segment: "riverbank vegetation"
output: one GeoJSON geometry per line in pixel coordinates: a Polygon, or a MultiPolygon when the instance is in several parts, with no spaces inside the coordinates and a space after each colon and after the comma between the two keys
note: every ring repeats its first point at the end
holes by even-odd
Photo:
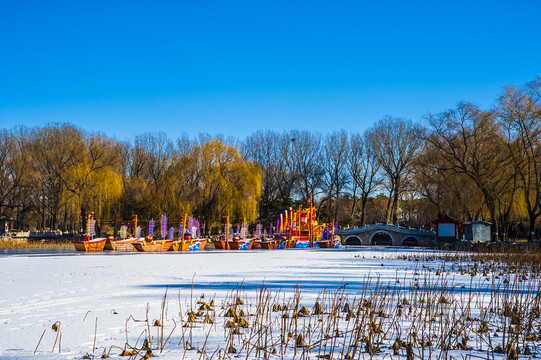
{"type": "Polygon", "coordinates": [[[361,134],[344,130],[330,131],[324,134],[314,131],[291,130],[281,133],[264,129],[243,139],[231,139],[203,134],[195,138],[184,135],[172,140],[165,133],[145,133],[125,142],[67,124],[52,124],[32,128],[18,127],[0,130],[0,215],[16,229],[44,229],[81,230],[87,212],[94,211],[99,228],[118,229],[122,220],[129,220],[132,214],[138,214],[140,220],[150,220],[166,213],[174,224],[185,211],[200,219],[206,233],[220,226],[223,216],[228,215],[233,219],[245,216],[249,222],[259,221],[268,226],[284,208],[308,203],[309,195],[313,193],[321,220],[337,219],[341,225],[361,226],[367,223],[384,222],[427,227],[440,215],[447,214],[462,220],[480,219],[489,220],[498,239],[535,237],[541,211],[541,76],[528,84],[504,87],[493,109],[481,109],[476,105],[464,102],[451,109],[427,116],[423,124],[400,118],[386,117],[361,134]]]}

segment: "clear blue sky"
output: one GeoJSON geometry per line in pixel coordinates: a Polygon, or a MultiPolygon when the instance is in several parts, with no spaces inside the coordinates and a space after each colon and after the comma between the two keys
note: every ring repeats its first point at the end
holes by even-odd
{"type": "Polygon", "coordinates": [[[165,131],[173,138],[183,132],[194,134],[205,132],[243,137],[258,129],[311,129],[323,132],[344,128],[350,131],[362,131],[386,114],[420,121],[426,113],[446,110],[462,100],[474,102],[484,108],[492,106],[503,84],[520,85],[541,74],[541,1],[228,1],[64,1],[22,1],[2,1],[0,8],[0,128],[43,125],[49,122],[70,122],[86,129],[125,139],[144,132],[165,131]]]}

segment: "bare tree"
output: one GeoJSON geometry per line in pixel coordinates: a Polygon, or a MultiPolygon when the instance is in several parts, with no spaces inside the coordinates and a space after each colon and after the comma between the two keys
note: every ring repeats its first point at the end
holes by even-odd
{"type": "Polygon", "coordinates": [[[416,192],[434,206],[435,210],[434,216],[440,217],[446,214],[452,214],[462,220],[469,220],[483,218],[483,197],[475,185],[470,178],[456,172],[441,155],[440,150],[434,148],[429,142],[417,157],[414,167],[414,181],[416,188],[416,192]]]}
{"type": "Polygon", "coordinates": [[[293,130],[283,137],[286,143],[290,143],[291,149],[290,156],[288,159],[288,165],[293,171],[297,179],[297,189],[303,203],[308,201],[310,194],[318,194],[321,187],[324,170],[322,164],[321,151],[321,135],[318,133],[313,133],[306,131],[293,130]]]}
{"type": "Polygon", "coordinates": [[[358,134],[353,134],[350,138],[350,150],[348,158],[346,162],[351,179],[352,201],[351,215],[353,218],[356,207],[357,198],[360,198],[360,206],[359,225],[363,226],[366,219],[366,208],[369,198],[377,189],[381,182],[379,174],[381,168],[376,158],[375,151],[372,143],[367,141],[365,136],[358,134]]]}
{"type": "Polygon", "coordinates": [[[149,214],[162,213],[168,198],[167,188],[165,182],[167,178],[167,174],[170,169],[175,150],[173,144],[164,132],[158,133],[146,133],[135,138],[135,143],[133,163],[138,174],[147,182],[150,192],[150,198],[147,199],[147,208],[149,214]]]}
{"type": "Polygon", "coordinates": [[[410,120],[399,118],[394,118],[387,116],[381,120],[372,128],[367,131],[366,138],[375,152],[375,156],[378,163],[386,174],[386,185],[389,192],[387,210],[387,221],[397,223],[398,219],[398,209],[399,201],[403,193],[411,189],[410,183],[412,171],[412,164],[416,156],[422,148],[423,143],[421,139],[422,128],[410,120]]]}
{"type": "Polygon", "coordinates": [[[268,130],[264,131],[259,131],[247,137],[241,145],[242,154],[245,159],[256,163],[262,171],[262,187],[261,198],[259,206],[259,219],[270,222],[286,207],[291,206],[291,196],[295,178],[287,166],[287,153],[289,150],[289,146],[284,146],[283,136],[276,132],[268,130]]]}
{"type": "Polygon", "coordinates": [[[338,200],[344,191],[349,181],[349,173],[346,171],[347,167],[347,161],[349,154],[349,149],[348,134],[344,129],[326,135],[322,144],[323,162],[322,164],[324,169],[323,183],[326,201],[329,213],[334,219],[337,219],[338,213],[338,200]]]}
{"type": "Polygon", "coordinates": [[[8,215],[18,222],[16,225],[20,228],[25,214],[31,210],[32,206],[30,199],[31,182],[32,176],[30,162],[30,152],[28,148],[29,142],[29,130],[25,128],[20,127],[12,130],[8,130],[4,129],[0,130],[0,215],[8,215]]]}

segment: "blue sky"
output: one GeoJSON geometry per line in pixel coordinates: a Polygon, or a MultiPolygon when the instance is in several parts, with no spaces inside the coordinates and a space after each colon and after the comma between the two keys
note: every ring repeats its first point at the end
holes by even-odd
{"type": "Polygon", "coordinates": [[[421,121],[426,113],[447,110],[463,99],[486,108],[492,106],[503,84],[521,85],[541,74],[541,1],[165,1],[157,2],[3,1],[0,8],[0,127],[10,128],[16,125],[39,126],[51,122],[70,122],[90,131],[100,131],[115,138],[126,139],[145,132],[164,131],[173,139],[183,132],[196,135],[200,132],[243,137],[259,129],[305,129],[325,132],[343,128],[351,132],[362,131],[386,115],[421,121]]]}

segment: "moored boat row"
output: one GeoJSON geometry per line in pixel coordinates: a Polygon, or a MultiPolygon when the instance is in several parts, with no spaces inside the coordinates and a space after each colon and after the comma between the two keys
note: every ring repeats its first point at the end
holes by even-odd
{"type": "Polygon", "coordinates": [[[92,238],[95,234],[95,221],[93,217],[93,213],[89,213],[87,221],[87,234],[83,236],[83,240],[74,242],[74,246],[77,251],[101,251],[105,250],[114,251],[164,252],[167,251],[199,251],[204,249],[207,243],[207,238],[193,237],[193,234],[199,233],[198,222],[190,218],[188,224],[192,231],[186,230],[186,215],[182,214],[181,224],[179,228],[179,239],[173,239],[174,233],[174,227],[167,233],[167,218],[163,215],[161,221],[161,229],[162,239],[154,239],[153,235],[154,231],[154,221],[149,221],[148,234],[144,237],[139,236],[141,229],[137,225],[137,215],[133,215],[133,220],[131,223],[135,236],[127,237],[127,227],[125,226],[121,229],[122,237],[116,240],[113,235],[106,238],[92,238]],[[165,238],[166,232],[169,237],[168,239],[165,238]]]}
{"type": "Polygon", "coordinates": [[[258,248],[268,250],[294,248],[338,248],[340,245],[340,238],[335,235],[336,225],[333,219],[329,224],[319,223],[316,219],[316,214],[315,209],[312,205],[312,196],[310,196],[310,206],[304,209],[300,205],[297,211],[290,208],[285,210],[280,216],[277,222],[276,228],[276,232],[273,237],[272,230],[272,225],[270,234],[261,234],[260,229],[256,230],[256,234],[253,238],[249,238],[246,233],[247,226],[244,219],[241,219],[241,224],[237,229],[237,233],[231,233],[229,221],[229,217],[224,217],[225,223],[225,232],[214,244],[215,248],[219,250],[246,250],[254,248],[258,248]]]}
{"type": "Polygon", "coordinates": [[[105,250],[114,251],[129,251],[152,252],[179,251],[199,251],[205,248],[208,239],[174,240],[155,240],[151,238],[143,238],[139,239],[133,238],[121,240],[115,240],[110,238],[100,238],[77,241],[73,243],[76,250],[79,251],[101,251],[105,250]]]}
{"type": "MultiPolygon", "coordinates": [[[[340,238],[335,235],[336,225],[333,219],[327,224],[317,222],[315,209],[312,205],[312,198],[310,195],[310,206],[304,209],[300,205],[297,211],[290,208],[281,213],[275,228],[271,225],[269,234],[261,232],[262,225],[258,224],[253,235],[249,235],[246,220],[242,218],[234,233],[229,222],[229,216],[224,216],[225,224],[224,233],[216,240],[211,242],[216,250],[241,250],[262,249],[267,250],[297,248],[336,248],[340,246],[340,238]]],[[[209,239],[199,237],[199,222],[190,217],[188,223],[186,215],[182,214],[180,224],[178,228],[178,238],[174,238],[175,228],[167,229],[167,218],[164,214],[159,222],[161,226],[161,239],[154,239],[154,220],[149,220],[145,238],[140,236],[141,228],[137,226],[137,216],[133,215],[133,221],[128,224],[134,236],[128,236],[128,226],[123,225],[120,231],[121,239],[116,239],[112,236],[94,239],[94,219],[89,216],[87,224],[88,228],[87,235],[83,237],[83,241],[78,241],[74,243],[76,251],[99,251],[103,250],[122,251],[157,252],[174,251],[199,251],[204,249],[209,239]]]]}

